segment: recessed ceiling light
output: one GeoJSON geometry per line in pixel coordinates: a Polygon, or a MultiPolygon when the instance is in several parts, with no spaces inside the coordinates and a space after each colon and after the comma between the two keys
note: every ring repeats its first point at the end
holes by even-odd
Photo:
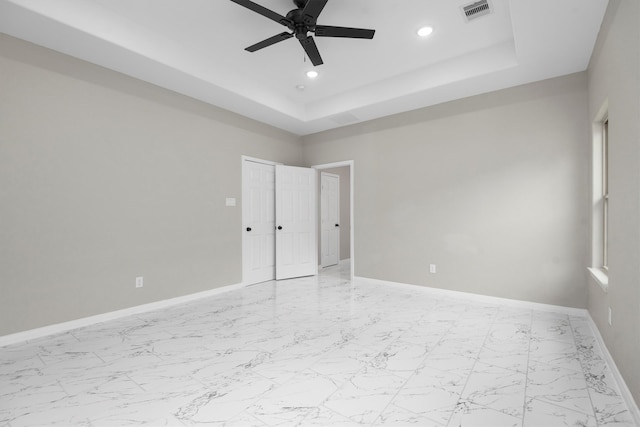
{"type": "Polygon", "coordinates": [[[431,27],[426,26],[421,28],[417,31],[417,34],[421,37],[427,37],[433,32],[433,28],[431,27]]]}
{"type": "Polygon", "coordinates": [[[314,79],[318,77],[318,72],[314,70],[313,70],[306,72],[307,77],[311,79],[314,79]]]}

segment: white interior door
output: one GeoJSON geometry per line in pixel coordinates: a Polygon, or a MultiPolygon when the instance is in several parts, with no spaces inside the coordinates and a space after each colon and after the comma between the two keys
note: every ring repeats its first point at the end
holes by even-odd
{"type": "Polygon", "coordinates": [[[315,169],[276,165],[276,193],[275,198],[276,210],[276,280],[313,275],[317,274],[316,206],[316,173],[315,169]]]}
{"type": "Polygon", "coordinates": [[[339,202],[340,198],[339,193],[340,185],[339,176],[321,171],[321,265],[323,267],[327,267],[335,265],[339,263],[340,231],[340,213],[339,202]]]}
{"type": "Polygon", "coordinates": [[[275,165],[265,164],[252,161],[244,160],[243,165],[243,198],[242,202],[243,222],[243,282],[248,285],[275,279],[275,165]]]}

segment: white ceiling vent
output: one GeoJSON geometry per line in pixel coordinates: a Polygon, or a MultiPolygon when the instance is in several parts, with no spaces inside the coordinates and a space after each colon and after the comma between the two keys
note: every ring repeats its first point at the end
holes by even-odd
{"type": "Polygon", "coordinates": [[[489,14],[491,13],[491,8],[488,0],[482,0],[463,6],[462,8],[465,18],[468,22],[489,14]]]}

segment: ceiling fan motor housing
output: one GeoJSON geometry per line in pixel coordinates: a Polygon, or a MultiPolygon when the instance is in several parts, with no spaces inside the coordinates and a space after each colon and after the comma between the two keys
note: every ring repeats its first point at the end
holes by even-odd
{"type": "Polygon", "coordinates": [[[296,38],[301,39],[306,39],[308,31],[314,31],[315,27],[315,22],[309,24],[303,15],[303,9],[294,9],[289,12],[286,17],[290,22],[288,28],[295,33],[296,38]]]}

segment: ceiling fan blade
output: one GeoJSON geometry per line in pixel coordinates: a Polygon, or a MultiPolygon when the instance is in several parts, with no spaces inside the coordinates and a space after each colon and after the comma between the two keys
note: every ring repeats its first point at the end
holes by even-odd
{"type": "Polygon", "coordinates": [[[272,45],[290,38],[293,37],[293,34],[285,32],[279,34],[272,37],[266,39],[244,49],[249,52],[254,52],[272,45]]]}
{"type": "Polygon", "coordinates": [[[299,39],[300,43],[314,66],[318,66],[323,64],[323,61],[321,57],[315,42],[311,36],[309,36],[305,39],[299,39]]]}
{"type": "Polygon", "coordinates": [[[317,25],[315,28],[315,35],[319,37],[337,37],[350,38],[373,39],[376,30],[367,29],[355,28],[342,27],[330,26],[325,26],[317,25]]]}
{"type": "Polygon", "coordinates": [[[315,25],[318,17],[324,8],[328,0],[309,0],[302,11],[303,21],[306,25],[315,25]]]}
{"type": "Polygon", "coordinates": [[[283,16],[249,0],[230,0],[233,2],[257,13],[268,18],[285,26],[289,26],[290,22],[287,18],[283,16]]]}

